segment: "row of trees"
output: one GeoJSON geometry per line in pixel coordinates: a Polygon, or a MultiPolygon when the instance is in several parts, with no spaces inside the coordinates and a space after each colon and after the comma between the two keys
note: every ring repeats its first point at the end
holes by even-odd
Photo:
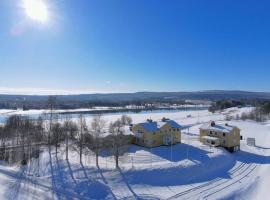
{"type": "Polygon", "coordinates": [[[245,106],[245,102],[244,101],[230,100],[222,100],[218,101],[213,104],[209,107],[209,112],[215,113],[214,112],[222,110],[233,107],[240,107],[245,106]]]}
{"type": "Polygon", "coordinates": [[[82,162],[83,151],[88,149],[95,153],[96,161],[96,165],[98,168],[99,162],[99,156],[101,151],[108,151],[115,159],[116,167],[119,167],[119,157],[126,151],[131,139],[131,137],[125,134],[125,128],[132,123],[132,119],[125,115],[107,125],[105,121],[100,114],[94,116],[91,122],[87,124],[85,117],[81,114],[76,121],[69,115],[60,118],[54,111],[56,108],[57,103],[55,97],[49,97],[48,102],[48,111],[36,119],[32,119],[29,117],[16,115],[9,117],[3,127],[0,127],[0,159],[14,162],[19,161],[24,165],[34,156],[39,158],[40,146],[47,146],[50,153],[53,146],[57,155],[60,145],[65,145],[66,159],[69,159],[69,146],[76,147],[78,150],[80,162],[82,162]],[[10,159],[11,157],[15,157],[16,154],[16,159],[10,159]]]}
{"type": "Polygon", "coordinates": [[[40,143],[44,141],[44,127],[43,120],[40,116],[37,120],[33,120],[27,117],[15,115],[8,118],[5,125],[0,129],[0,140],[1,144],[0,149],[0,159],[4,159],[8,161],[16,161],[19,159],[21,160],[22,164],[26,164],[28,159],[33,156],[38,157],[39,155],[39,149],[40,143]]]}
{"type": "Polygon", "coordinates": [[[256,105],[255,109],[249,112],[245,112],[240,115],[237,114],[235,117],[230,115],[228,115],[226,116],[226,120],[228,120],[228,121],[233,119],[240,120],[249,120],[247,119],[253,120],[258,122],[262,122],[267,120],[270,119],[270,102],[264,102],[264,103],[256,105]]]}
{"type": "Polygon", "coordinates": [[[270,103],[267,103],[260,105],[255,108],[255,109],[248,113],[242,113],[241,118],[242,120],[246,120],[249,119],[254,120],[258,122],[262,122],[268,120],[270,117],[270,103]]]}
{"type": "Polygon", "coordinates": [[[22,164],[26,164],[28,160],[32,158],[33,156],[38,157],[40,152],[39,147],[45,145],[49,148],[54,147],[57,155],[60,145],[65,145],[66,159],[69,159],[69,146],[76,147],[78,150],[80,162],[82,162],[83,151],[88,149],[95,153],[96,161],[96,165],[99,166],[99,156],[101,151],[108,151],[115,159],[116,167],[119,167],[119,157],[129,148],[127,148],[130,143],[131,137],[125,134],[127,125],[132,124],[132,119],[125,115],[108,125],[101,115],[94,116],[91,122],[87,123],[84,116],[80,115],[77,120],[72,119],[72,117],[67,115],[63,118],[59,118],[59,115],[53,113],[53,103],[50,104],[50,112],[45,114],[34,120],[24,116],[12,116],[8,118],[4,126],[0,128],[0,138],[1,142],[0,153],[0,159],[4,159],[7,160],[7,152],[16,149],[16,154],[20,153],[20,159],[22,164]],[[32,153],[34,146],[35,148],[35,154],[32,153]]]}

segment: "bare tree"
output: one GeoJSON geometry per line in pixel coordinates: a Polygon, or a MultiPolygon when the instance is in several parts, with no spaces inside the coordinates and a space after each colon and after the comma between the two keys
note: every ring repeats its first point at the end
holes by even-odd
{"type": "Polygon", "coordinates": [[[68,152],[69,154],[69,146],[70,140],[74,140],[75,137],[73,137],[74,133],[78,131],[78,127],[76,123],[72,121],[70,114],[69,116],[68,114],[65,118],[63,125],[64,136],[65,138],[66,154],[66,159],[67,161],[69,157],[68,152]]]}
{"type": "Polygon", "coordinates": [[[50,111],[49,122],[49,130],[48,141],[49,145],[51,144],[51,140],[52,128],[52,124],[54,119],[53,118],[54,114],[54,110],[56,106],[56,97],[52,96],[49,96],[48,99],[48,107],[50,111]]]}
{"type": "Polygon", "coordinates": [[[0,160],[4,160],[5,150],[5,138],[6,138],[5,134],[4,127],[0,127],[0,133],[1,143],[0,156],[0,160]]]}
{"type": "Polygon", "coordinates": [[[51,143],[52,141],[52,143],[55,147],[56,155],[58,152],[58,147],[60,146],[60,142],[64,140],[64,130],[61,124],[62,123],[56,122],[55,121],[52,125],[51,129],[52,133],[51,143]]]}
{"type": "Polygon", "coordinates": [[[80,162],[82,162],[82,154],[84,142],[84,136],[87,131],[88,133],[88,128],[86,122],[86,121],[83,115],[80,115],[79,118],[79,133],[78,140],[79,152],[80,162]]]}
{"type": "Polygon", "coordinates": [[[99,159],[99,154],[102,148],[102,141],[101,141],[103,133],[104,133],[105,124],[105,120],[103,120],[101,115],[99,114],[95,116],[94,117],[91,124],[91,132],[93,140],[93,146],[92,146],[94,150],[96,158],[96,164],[97,168],[99,166],[99,162],[98,157],[99,159]]]}
{"type": "Polygon", "coordinates": [[[126,115],[122,115],[120,119],[122,125],[130,125],[132,122],[132,118],[126,115]]]}
{"type": "Polygon", "coordinates": [[[65,135],[65,139],[66,153],[66,160],[68,160],[69,144],[70,130],[70,126],[71,120],[69,115],[68,114],[65,118],[65,120],[63,126],[64,131],[65,135]]]}
{"type": "Polygon", "coordinates": [[[110,123],[109,130],[111,134],[112,135],[108,136],[106,140],[109,145],[109,147],[115,159],[116,168],[119,168],[119,159],[120,155],[122,155],[126,152],[128,148],[128,144],[130,144],[130,137],[126,135],[125,134],[125,126],[126,122],[121,119],[123,119],[123,115],[121,118],[112,123],[110,123]]]}

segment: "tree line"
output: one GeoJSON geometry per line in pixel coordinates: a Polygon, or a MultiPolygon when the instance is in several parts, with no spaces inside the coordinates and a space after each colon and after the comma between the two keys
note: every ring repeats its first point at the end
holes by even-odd
{"type": "Polygon", "coordinates": [[[229,121],[230,120],[234,119],[239,120],[253,120],[259,122],[263,122],[270,119],[270,102],[263,102],[259,104],[256,104],[255,108],[249,112],[244,112],[240,115],[238,114],[235,116],[233,116],[227,115],[225,119],[229,121]]]}
{"type": "Polygon", "coordinates": [[[66,115],[63,119],[54,113],[55,105],[55,99],[51,98],[48,101],[48,107],[50,111],[42,115],[36,119],[32,119],[28,116],[21,116],[17,115],[11,116],[7,119],[5,124],[0,129],[0,160],[5,160],[9,162],[16,162],[20,161],[22,165],[26,165],[29,160],[34,157],[38,158],[41,152],[41,147],[47,147],[51,151],[53,147],[56,154],[59,153],[59,146],[65,146],[65,156],[68,161],[69,155],[70,147],[78,149],[79,159],[81,163],[82,161],[83,150],[90,150],[94,152],[97,168],[99,165],[99,159],[101,151],[105,151],[114,157],[116,169],[119,167],[119,157],[127,151],[133,137],[127,134],[127,127],[132,123],[132,119],[128,115],[123,115],[118,119],[108,124],[100,114],[93,116],[92,120],[88,124],[84,115],[80,115],[77,119],[73,119],[72,116],[66,115]]]}

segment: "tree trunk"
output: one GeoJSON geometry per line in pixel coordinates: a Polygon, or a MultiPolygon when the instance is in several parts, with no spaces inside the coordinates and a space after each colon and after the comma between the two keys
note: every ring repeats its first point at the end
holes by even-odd
{"type": "Polygon", "coordinates": [[[80,162],[82,162],[82,144],[80,144],[80,162]]]}
{"type": "Polygon", "coordinates": [[[120,157],[116,156],[116,168],[119,168],[119,158],[120,157]]]}
{"type": "Polygon", "coordinates": [[[68,154],[69,152],[68,149],[69,151],[68,147],[69,139],[68,141],[68,137],[67,135],[66,142],[66,160],[68,160],[68,154]]]}
{"type": "Polygon", "coordinates": [[[98,156],[98,152],[96,150],[96,167],[100,166],[99,165],[98,156]]]}

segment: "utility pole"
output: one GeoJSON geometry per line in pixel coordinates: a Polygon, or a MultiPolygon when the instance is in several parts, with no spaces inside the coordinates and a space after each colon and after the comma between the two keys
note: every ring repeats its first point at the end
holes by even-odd
{"type": "Polygon", "coordinates": [[[172,145],[173,141],[172,136],[172,132],[170,133],[171,135],[170,141],[171,145],[171,162],[173,162],[172,157],[172,145]]]}
{"type": "Polygon", "coordinates": [[[152,155],[153,157],[152,148],[152,144],[150,149],[151,153],[151,169],[152,167],[152,160],[153,162],[152,158],[153,160],[152,155]]]}
{"type": "Polygon", "coordinates": [[[187,145],[187,156],[186,154],[187,158],[187,162],[188,162],[189,156],[189,137],[190,137],[189,133],[189,129],[188,127],[188,132],[187,145]]]}

